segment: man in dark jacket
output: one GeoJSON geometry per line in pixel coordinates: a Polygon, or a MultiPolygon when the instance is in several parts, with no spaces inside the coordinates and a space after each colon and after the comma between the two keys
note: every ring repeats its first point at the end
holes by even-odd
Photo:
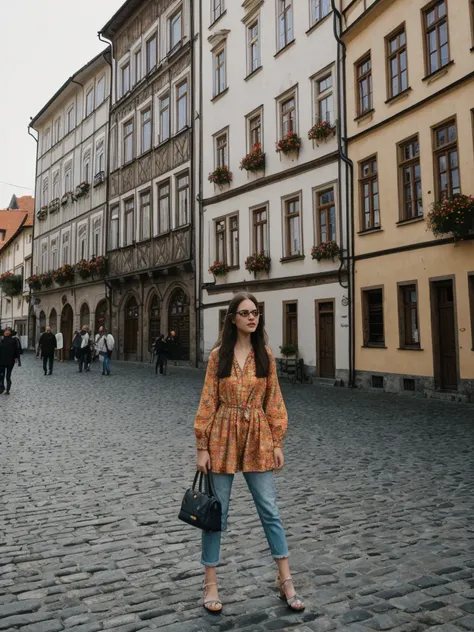
{"type": "Polygon", "coordinates": [[[176,366],[179,354],[178,348],[179,344],[176,334],[175,330],[170,330],[167,339],[166,337],[167,352],[168,358],[173,362],[176,366]]]}
{"type": "Polygon", "coordinates": [[[43,365],[44,375],[47,375],[47,366],[49,363],[49,375],[52,375],[54,360],[55,352],[57,344],[56,336],[52,333],[51,329],[48,325],[40,337],[39,342],[39,348],[41,352],[41,356],[43,360],[43,365]]]}
{"type": "Polygon", "coordinates": [[[155,370],[155,373],[158,374],[158,366],[160,370],[160,375],[166,375],[167,371],[167,356],[168,350],[164,335],[160,334],[155,343],[154,347],[157,358],[155,370]]]}
{"type": "Polygon", "coordinates": [[[20,355],[17,342],[11,337],[11,328],[6,328],[4,332],[2,340],[0,342],[0,395],[5,391],[4,381],[6,376],[6,394],[9,395],[11,387],[11,376],[14,365],[19,359],[20,355]]]}

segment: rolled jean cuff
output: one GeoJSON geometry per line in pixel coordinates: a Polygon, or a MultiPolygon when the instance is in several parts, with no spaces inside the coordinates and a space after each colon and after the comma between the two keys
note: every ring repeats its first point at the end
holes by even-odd
{"type": "Polygon", "coordinates": [[[202,559],[201,560],[201,564],[206,567],[216,567],[219,565],[219,561],[211,563],[207,562],[202,559]]]}
{"type": "Polygon", "coordinates": [[[273,559],[278,560],[285,559],[289,558],[289,553],[288,553],[284,555],[272,555],[273,559]]]}

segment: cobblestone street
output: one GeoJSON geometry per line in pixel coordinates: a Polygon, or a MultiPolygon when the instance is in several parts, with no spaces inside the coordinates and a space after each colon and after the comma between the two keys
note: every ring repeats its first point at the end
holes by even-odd
{"type": "Polygon", "coordinates": [[[194,473],[194,437],[192,427],[204,372],[171,366],[168,378],[156,378],[153,366],[114,364],[112,377],[102,377],[96,364],[91,373],[78,375],[75,364],[56,364],[53,377],[44,377],[39,361],[29,354],[14,372],[11,397],[0,397],[0,630],[30,632],[93,632],[104,630],[119,632],[154,629],[169,632],[298,630],[302,632],[340,630],[363,632],[374,630],[457,632],[474,628],[474,406],[316,386],[282,385],[290,416],[285,468],[277,477],[280,505],[289,540],[295,584],[308,605],[304,614],[292,614],[277,597],[274,587],[275,571],[253,504],[241,476],[236,479],[219,577],[224,608],[221,618],[208,616],[201,607],[200,533],[177,520],[180,500],[194,473]]]}

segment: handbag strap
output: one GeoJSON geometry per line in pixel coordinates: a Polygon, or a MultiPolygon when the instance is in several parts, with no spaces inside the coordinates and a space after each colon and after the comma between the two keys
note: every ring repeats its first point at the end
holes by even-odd
{"type": "Polygon", "coordinates": [[[206,475],[199,471],[196,471],[192,486],[193,492],[196,488],[196,485],[198,485],[198,491],[203,493],[203,487],[208,489],[207,490],[210,496],[216,497],[213,481],[212,474],[209,469],[207,475],[206,475]]]}

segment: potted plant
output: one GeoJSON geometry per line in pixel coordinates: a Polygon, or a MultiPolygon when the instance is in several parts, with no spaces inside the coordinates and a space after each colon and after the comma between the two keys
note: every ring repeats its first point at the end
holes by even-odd
{"type": "Polygon", "coordinates": [[[41,281],[38,275],[33,275],[28,278],[27,278],[26,282],[32,291],[37,291],[41,290],[41,281]]]}
{"type": "Polygon", "coordinates": [[[212,273],[215,277],[225,276],[228,272],[229,268],[227,264],[225,262],[215,261],[214,262],[210,267],[208,272],[212,273]]]}
{"type": "Polygon", "coordinates": [[[75,270],[82,279],[88,279],[93,273],[93,269],[94,265],[86,260],[82,258],[75,266],[75,270]]]}
{"type": "Polygon", "coordinates": [[[301,145],[301,138],[295,133],[297,132],[290,131],[281,139],[276,143],[276,152],[285,154],[298,153],[300,149],[301,145]]]}
{"type": "Polygon", "coordinates": [[[43,221],[41,220],[45,219],[48,213],[48,206],[46,205],[42,205],[39,210],[38,210],[36,215],[37,215],[38,220],[43,221]]]}
{"type": "Polygon", "coordinates": [[[280,351],[282,356],[286,358],[298,355],[298,345],[295,343],[287,343],[285,344],[280,346],[280,351]]]}
{"type": "Polygon", "coordinates": [[[90,261],[91,269],[93,275],[101,276],[105,276],[107,272],[107,261],[106,257],[100,256],[97,257],[93,256],[90,261]]]}
{"type": "Polygon", "coordinates": [[[87,194],[88,190],[89,192],[90,184],[86,181],[82,181],[76,188],[75,194],[77,198],[81,197],[87,194]]]}
{"type": "Polygon", "coordinates": [[[231,173],[226,165],[217,167],[213,172],[209,173],[208,180],[212,183],[221,186],[226,184],[230,184],[232,181],[232,171],[231,173]]]}
{"type": "Polygon", "coordinates": [[[93,185],[95,187],[99,186],[105,182],[105,171],[100,171],[94,176],[94,180],[93,185]]]}
{"type": "Polygon", "coordinates": [[[317,246],[313,246],[311,253],[312,259],[319,261],[332,259],[334,262],[336,257],[341,258],[341,251],[338,245],[333,239],[329,241],[323,242],[317,246]]]}
{"type": "Polygon", "coordinates": [[[461,194],[455,194],[433,204],[427,218],[427,223],[434,235],[440,235],[452,233],[455,239],[462,239],[474,232],[474,197],[461,194]]]}
{"type": "Polygon", "coordinates": [[[49,204],[48,209],[50,214],[51,214],[58,211],[60,207],[60,199],[58,198],[54,198],[49,204]]]}
{"type": "Polygon", "coordinates": [[[53,277],[51,272],[47,272],[45,273],[40,275],[39,278],[42,287],[47,288],[51,287],[53,283],[53,277]]]}
{"type": "Polygon", "coordinates": [[[64,206],[68,204],[69,200],[73,198],[73,193],[70,191],[66,192],[65,192],[61,198],[61,205],[64,206]]]}
{"type": "Polygon", "coordinates": [[[271,261],[270,257],[263,252],[249,255],[245,261],[245,268],[251,273],[255,273],[264,271],[268,272],[270,268],[271,261]]]}
{"type": "Polygon", "coordinates": [[[21,294],[23,287],[23,279],[21,275],[15,274],[11,272],[6,272],[0,276],[0,286],[3,292],[6,296],[11,297],[21,294]]]}
{"type": "Polygon", "coordinates": [[[64,265],[51,273],[55,282],[62,286],[66,283],[74,280],[74,267],[68,264],[64,264],[64,265]]]}
{"type": "Polygon", "coordinates": [[[321,120],[316,123],[308,132],[308,139],[313,141],[320,142],[327,141],[327,139],[336,134],[336,124],[332,124],[325,120],[321,120]]]}
{"type": "Polygon", "coordinates": [[[253,145],[252,149],[241,161],[240,165],[240,169],[252,172],[257,172],[263,170],[265,166],[265,155],[262,151],[261,144],[257,143],[253,145]]]}

